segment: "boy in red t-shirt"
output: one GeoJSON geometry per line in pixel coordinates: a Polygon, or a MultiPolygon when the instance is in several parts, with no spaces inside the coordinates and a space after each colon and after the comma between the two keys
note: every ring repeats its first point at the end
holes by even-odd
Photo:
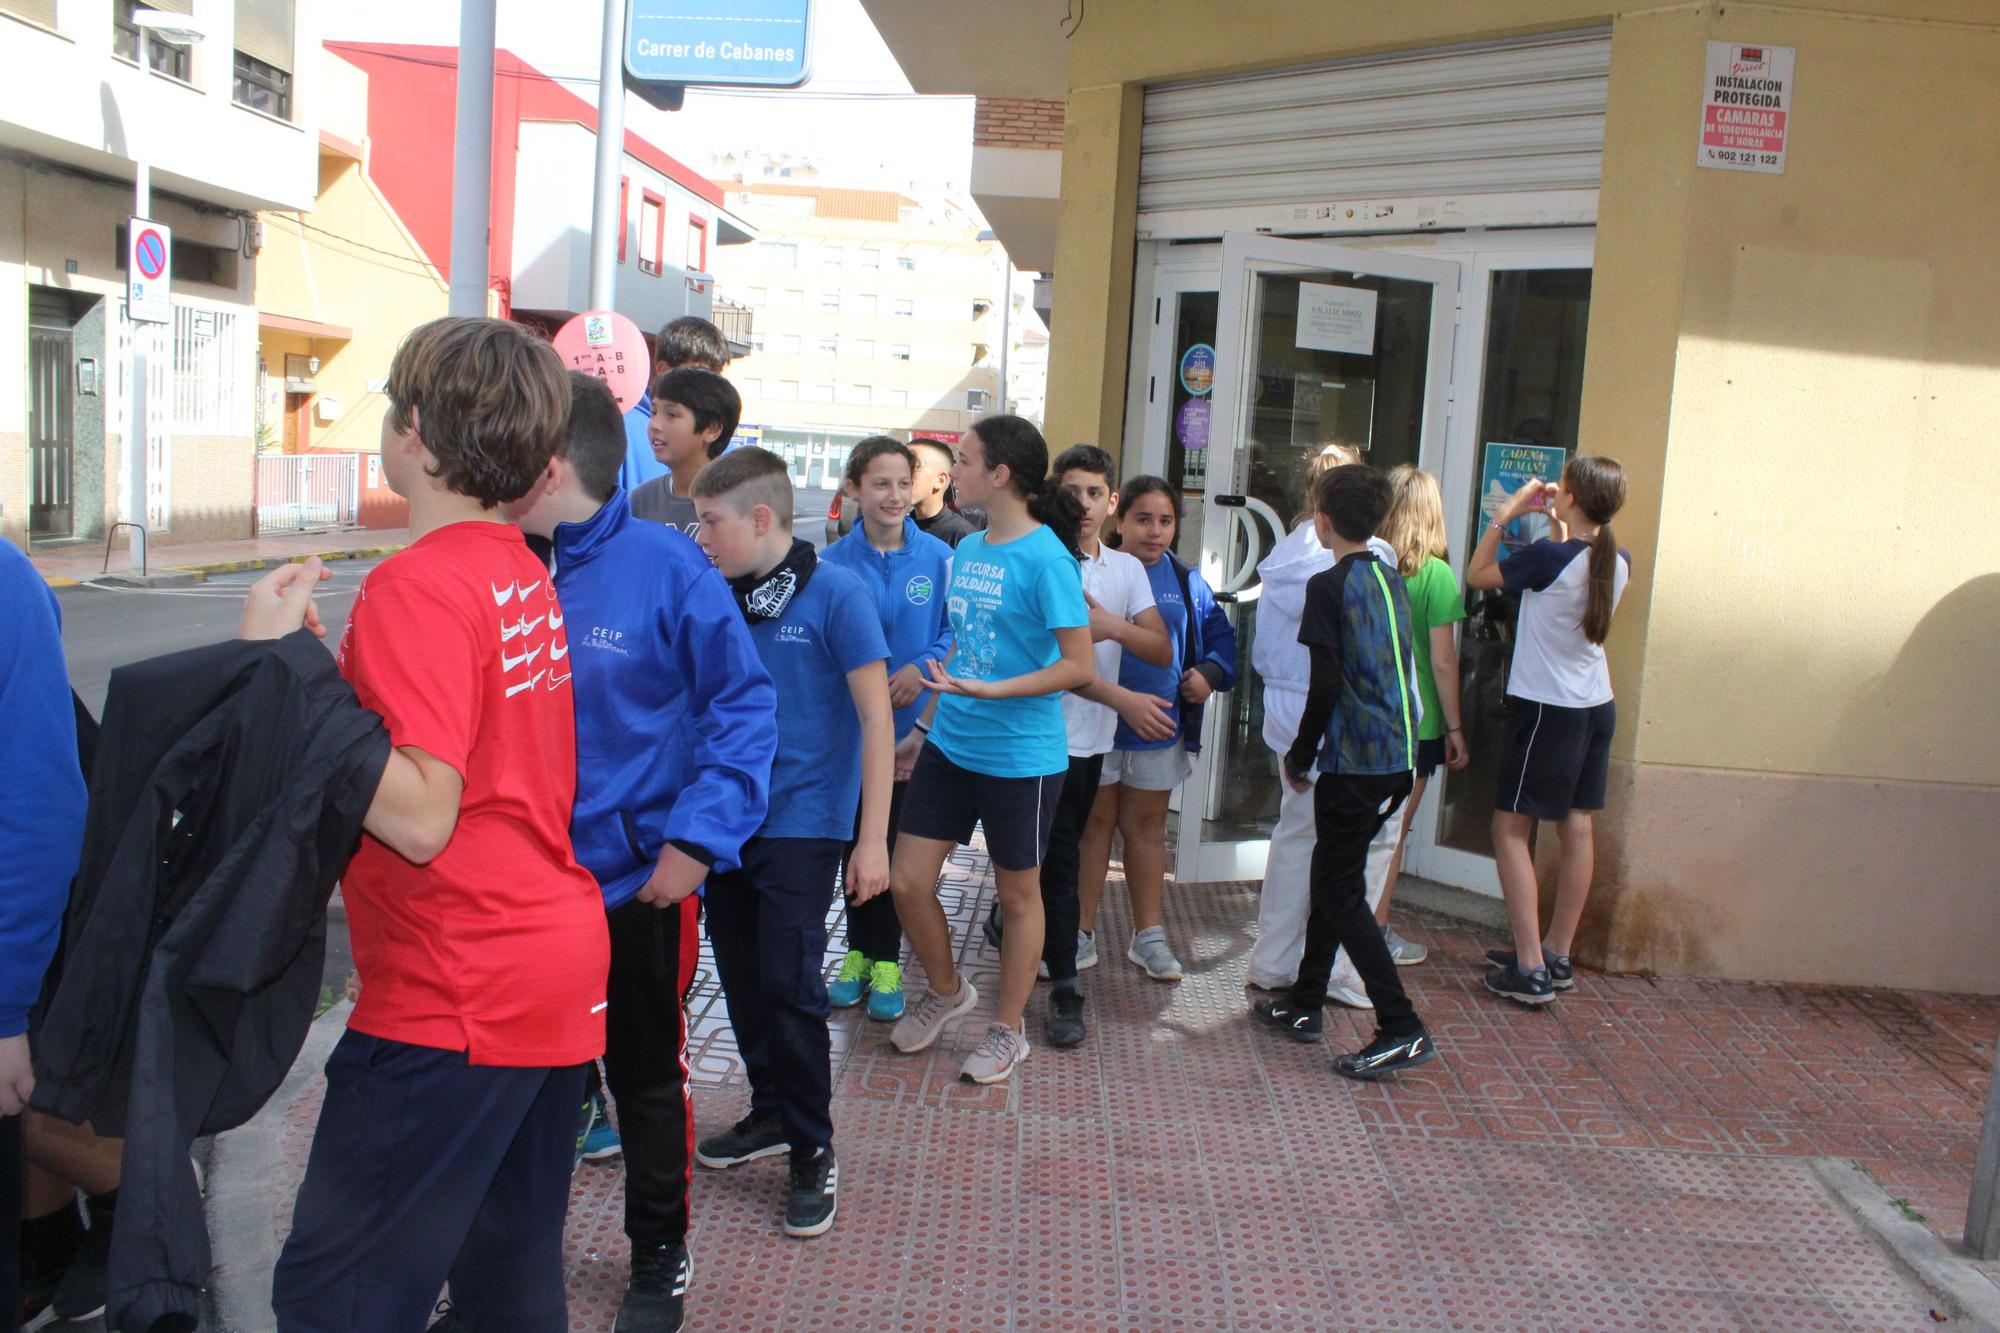
{"type": "MultiPolygon", "coordinates": [[[[472,1328],[559,1332],[567,1327],[561,1245],[584,1064],[603,1053],[608,940],[599,887],[573,858],[569,834],[576,770],[569,653],[561,608],[546,573],[499,507],[527,493],[562,440],[571,393],[554,350],[519,326],[493,319],[445,318],[411,332],[391,363],[381,452],[385,476],[410,503],[413,544],[368,575],[339,649],[340,668],[364,705],[384,716],[395,748],[342,885],[362,994],[327,1068],[327,1091],[289,1237],[275,1273],[273,1303],[282,1330],[420,1332],[448,1278],[454,1304],[472,1328]]],[[[243,632],[255,638],[298,627],[319,574],[310,563],[252,593],[243,632]]]]}

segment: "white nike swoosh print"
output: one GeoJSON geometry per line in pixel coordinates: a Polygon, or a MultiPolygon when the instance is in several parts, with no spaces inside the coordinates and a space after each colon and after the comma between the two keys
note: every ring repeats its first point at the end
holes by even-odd
{"type": "Polygon", "coordinates": [[[549,616],[549,626],[553,630],[562,628],[564,621],[564,617],[558,612],[552,612],[549,616]]]}
{"type": "Polygon", "coordinates": [[[542,586],[541,580],[534,583],[524,586],[516,584],[516,590],[520,598],[525,601],[528,596],[542,586]]]}
{"type": "Polygon", "coordinates": [[[572,678],[572,673],[565,673],[551,676],[549,680],[549,688],[552,690],[572,678]]]}
{"type": "Polygon", "coordinates": [[[532,620],[524,620],[521,627],[524,632],[528,631],[532,631],[540,626],[546,617],[543,615],[539,615],[532,620]]]}
{"type": "Polygon", "coordinates": [[[565,641],[561,646],[551,647],[550,656],[551,663],[564,659],[568,654],[569,650],[565,641]]]}
{"type": "Polygon", "coordinates": [[[514,597],[516,589],[514,584],[510,584],[503,587],[494,587],[490,588],[496,606],[504,606],[514,597]]]}
{"type": "Polygon", "coordinates": [[[510,698],[520,693],[533,689],[547,673],[545,668],[528,680],[518,684],[508,687],[505,692],[505,696],[510,698]]]}
{"type": "Polygon", "coordinates": [[[509,657],[503,652],[502,658],[503,672],[510,671],[522,665],[531,663],[543,650],[543,645],[538,645],[532,649],[517,656],[509,657]]]}
{"type": "Polygon", "coordinates": [[[525,619],[518,621],[511,626],[503,622],[500,627],[503,643],[510,641],[528,629],[525,619]]]}

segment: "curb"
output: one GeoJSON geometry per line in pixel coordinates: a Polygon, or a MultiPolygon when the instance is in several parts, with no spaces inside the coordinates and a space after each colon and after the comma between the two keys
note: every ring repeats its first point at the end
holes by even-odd
{"type": "MultiPolygon", "coordinates": [[[[391,556],[407,548],[407,543],[210,562],[181,566],[166,566],[151,578],[156,579],[191,576],[190,582],[204,582],[209,575],[266,570],[290,563],[303,563],[306,559],[317,558],[324,563],[391,556]]],[[[99,579],[121,577],[116,573],[80,578],[43,573],[44,581],[52,588],[69,588],[99,579]]]]}
{"type": "Polygon", "coordinates": [[[344,1030],[353,1005],[344,998],[315,1020],[285,1080],[253,1119],[215,1138],[210,1153],[206,1213],[213,1263],[206,1294],[205,1328],[229,1329],[234,1333],[277,1333],[271,1305],[271,1282],[279,1247],[273,1223],[279,1212],[269,1192],[276,1176],[282,1132],[302,1091],[316,1078],[344,1030]]]}
{"type": "Polygon", "coordinates": [[[1874,1239],[1903,1270],[1947,1309],[1982,1333],[2000,1333],[2000,1287],[1971,1265],[1957,1248],[1940,1238],[1929,1226],[1908,1216],[1881,1183],[1850,1161],[1823,1157],[1810,1163],[1813,1173],[1859,1221],[1864,1232],[1874,1239]]]}

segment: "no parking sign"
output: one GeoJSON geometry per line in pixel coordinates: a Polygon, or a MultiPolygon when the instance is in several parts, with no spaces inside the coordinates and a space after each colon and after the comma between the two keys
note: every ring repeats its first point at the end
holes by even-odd
{"type": "Polygon", "coordinates": [[[169,323],[172,319],[170,288],[171,229],[164,224],[134,216],[128,222],[128,317],[135,322],[169,323]]]}

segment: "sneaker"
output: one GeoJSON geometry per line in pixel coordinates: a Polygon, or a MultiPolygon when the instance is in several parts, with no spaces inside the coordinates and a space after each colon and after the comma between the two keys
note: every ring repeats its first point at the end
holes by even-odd
{"type": "Polygon", "coordinates": [[[685,1326],[685,1298],[691,1284],[691,1259],[684,1244],[634,1245],[627,1290],[617,1316],[614,1333],[678,1333],[685,1326]]]}
{"type": "MultiPolygon", "coordinates": [[[[1572,990],[1576,986],[1572,956],[1555,954],[1544,950],[1544,962],[1554,989],[1560,991],[1572,990]]],[[[1486,951],[1485,956],[1490,963],[1503,968],[1515,967],[1517,960],[1516,952],[1511,950],[1494,949],[1486,951]]]]}
{"type": "Polygon", "coordinates": [[[1087,1029],[1084,1017],[1084,997],[1073,986],[1051,992],[1045,1030],[1046,1037],[1051,1047],[1074,1048],[1086,1039],[1087,1029]]]}
{"type": "Polygon", "coordinates": [[[116,1214],[88,1199],[85,1206],[91,1223],[79,1248],[60,1279],[48,1308],[61,1321],[77,1321],[96,1318],[104,1314],[107,1286],[107,1268],[116,1214]]]}
{"type": "Polygon", "coordinates": [[[1164,927],[1147,927],[1135,934],[1128,950],[1128,958],[1143,969],[1150,978],[1164,982],[1179,982],[1183,976],[1182,966],[1166,942],[1164,927]]]}
{"type": "Polygon", "coordinates": [[[620,1134],[609,1117],[602,1094],[592,1099],[592,1120],[579,1145],[581,1160],[596,1162],[615,1158],[623,1152],[620,1134]]]}
{"type": "Polygon", "coordinates": [[[808,1159],[794,1158],[790,1166],[790,1193],[785,1213],[784,1230],[787,1235],[804,1238],[822,1235],[831,1228],[837,1211],[838,1169],[833,1150],[829,1145],[816,1150],[808,1159]]]}
{"type": "Polygon", "coordinates": [[[1252,1007],[1253,1014],[1261,1022],[1282,1032],[1301,1043],[1320,1043],[1324,1038],[1322,1014],[1319,1010],[1298,1008],[1287,999],[1257,1000],[1252,1007]]]}
{"type": "Polygon", "coordinates": [[[869,988],[868,983],[871,963],[859,950],[848,949],[835,979],[827,985],[828,1000],[833,1008],[842,1009],[853,1007],[861,1002],[869,988]]]}
{"type": "Polygon", "coordinates": [[[1392,959],[1398,966],[1407,966],[1422,963],[1428,957],[1428,949],[1424,946],[1400,936],[1391,926],[1385,924],[1380,927],[1384,942],[1388,947],[1392,959]]]}
{"type": "Polygon", "coordinates": [[[867,1013],[870,1020],[878,1022],[892,1022],[900,1018],[905,1010],[902,971],[898,963],[891,961],[873,963],[869,983],[867,1013]]]}
{"type": "Polygon", "coordinates": [[[21,1246],[19,1279],[22,1302],[18,1315],[23,1333],[29,1333],[55,1321],[57,1317],[52,1305],[56,1292],[67,1269],[76,1256],[87,1235],[77,1206],[73,1201],[67,1209],[74,1231],[48,1252],[42,1253],[27,1245],[21,1246]]]}
{"type": "Polygon", "coordinates": [[[1337,1056],[1333,1063],[1335,1072],[1350,1079],[1369,1081],[1426,1063],[1436,1057],[1435,1045],[1427,1032],[1420,1029],[1415,1033],[1393,1038],[1379,1035],[1359,1052],[1337,1056]]]}
{"type": "Polygon", "coordinates": [[[1080,931],[1078,935],[1077,968],[1079,972],[1096,966],[1099,960],[1093,932],[1080,931]]]}
{"type": "Polygon", "coordinates": [[[985,1037],[963,1064],[960,1077],[962,1081],[980,1084],[992,1084],[1005,1080],[1028,1055],[1030,1048],[1024,1034],[1015,1028],[1002,1024],[989,1024],[985,1037]]]}
{"type": "Polygon", "coordinates": [[[1004,934],[1001,905],[997,899],[992,905],[982,928],[984,938],[990,947],[997,951],[1001,950],[1004,934]]]}
{"type": "Polygon", "coordinates": [[[433,1312],[434,1320],[426,1326],[426,1333],[468,1333],[469,1326],[463,1316],[458,1313],[450,1300],[439,1300],[433,1312]]]}
{"type": "Polygon", "coordinates": [[[977,992],[969,978],[961,977],[959,991],[956,997],[941,996],[927,987],[914,1003],[896,1023],[891,1035],[893,1044],[905,1054],[922,1051],[934,1043],[946,1022],[971,1010],[977,1002],[977,992]]]}
{"type": "Polygon", "coordinates": [[[1556,994],[1547,966],[1525,973],[1515,964],[1492,967],[1485,975],[1484,984],[1489,991],[1524,1004],[1538,1006],[1550,1003],[1556,994]]]}
{"type": "Polygon", "coordinates": [[[702,1166],[714,1169],[727,1169],[761,1158],[787,1153],[789,1149],[786,1132],[779,1114],[751,1112],[726,1131],[702,1139],[697,1145],[695,1158],[702,1166]]]}
{"type": "Polygon", "coordinates": [[[1373,1010],[1373,1005],[1362,986],[1357,984],[1338,984],[1330,986],[1327,992],[1327,998],[1348,1007],[1363,1010],[1373,1010]]]}

